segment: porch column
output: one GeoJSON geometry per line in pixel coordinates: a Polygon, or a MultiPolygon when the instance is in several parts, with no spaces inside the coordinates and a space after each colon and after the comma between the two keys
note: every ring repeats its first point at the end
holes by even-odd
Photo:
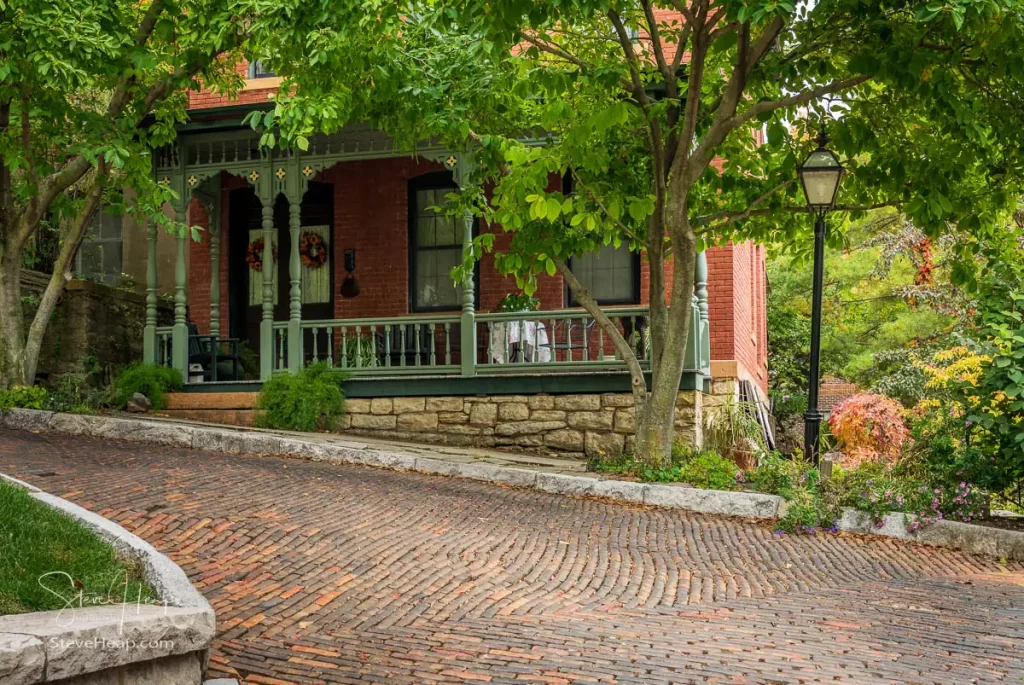
{"type": "Polygon", "coordinates": [[[157,345],[156,336],[158,299],[157,294],[157,266],[156,262],[157,246],[157,222],[150,220],[146,228],[147,246],[147,260],[146,285],[147,289],[145,322],[143,346],[143,361],[147,364],[157,364],[157,345]]]}
{"type": "Polygon", "coordinates": [[[220,193],[218,188],[214,193],[209,205],[209,223],[211,270],[210,297],[210,334],[216,338],[220,338],[220,264],[221,242],[220,217],[220,193]]]}
{"type": "MultiPolygon", "coordinates": [[[[460,325],[461,363],[461,376],[474,376],[476,364],[476,334],[474,285],[473,268],[466,272],[463,284],[462,303],[462,312],[460,325]]],[[[468,181],[472,166],[472,157],[467,153],[456,158],[453,154],[444,161],[450,169],[454,167],[454,176],[461,190],[468,181]]],[[[473,229],[477,218],[468,210],[463,216],[463,247],[464,255],[473,251],[473,229]]]]}
{"type": "Polygon", "coordinates": [[[699,351],[700,370],[709,375],[710,371],[710,340],[708,282],[708,265],[706,252],[702,251],[697,254],[696,262],[695,283],[695,290],[698,302],[700,326],[699,351]]]}
{"type": "Polygon", "coordinates": [[[261,195],[260,199],[262,203],[262,229],[264,242],[262,280],[263,289],[262,296],[262,316],[260,326],[260,346],[261,380],[269,380],[273,373],[275,349],[273,331],[273,298],[275,282],[275,267],[273,259],[273,217],[274,209],[273,202],[274,194],[269,192],[261,195]]]}
{"type": "Polygon", "coordinates": [[[290,243],[289,275],[290,279],[289,300],[289,318],[287,338],[287,360],[289,372],[298,373],[302,367],[303,356],[302,352],[301,311],[301,266],[299,248],[301,225],[300,211],[301,207],[301,193],[295,193],[288,197],[289,203],[289,221],[290,243]]]}
{"type": "MultiPolygon", "coordinates": [[[[176,236],[175,289],[174,300],[174,325],[172,331],[172,366],[182,374],[183,380],[187,381],[188,371],[188,332],[186,324],[186,306],[187,302],[185,293],[186,281],[185,252],[188,229],[179,232],[176,236]]],[[[187,204],[183,201],[178,201],[174,206],[175,220],[187,223],[187,204]]]]}

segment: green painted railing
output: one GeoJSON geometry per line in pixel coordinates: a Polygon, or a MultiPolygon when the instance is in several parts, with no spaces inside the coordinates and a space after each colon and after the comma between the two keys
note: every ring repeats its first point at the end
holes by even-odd
{"type": "Polygon", "coordinates": [[[173,326],[166,326],[155,328],[156,344],[156,356],[155,363],[162,366],[171,366],[173,358],[173,326]]]}
{"type": "MultiPolygon", "coordinates": [[[[508,313],[484,313],[476,315],[477,335],[485,352],[478,361],[477,372],[481,374],[493,374],[552,371],[620,369],[626,366],[612,340],[590,314],[581,310],[557,310],[551,311],[508,313]]],[[[645,367],[649,366],[649,310],[645,307],[606,310],[609,318],[645,367]]]]}
{"type": "MultiPolygon", "coordinates": [[[[331,366],[344,369],[353,376],[448,375],[460,373],[461,356],[460,317],[456,315],[394,317],[366,319],[346,319],[303,321],[300,325],[303,365],[321,361],[331,366]]],[[[274,324],[275,351],[274,371],[287,370],[288,322],[274,324]]]]}
{"type": "MultiPolygon", "coordinates": [[[[581,309],[511,313],[477,313],[472,315],[474,348],[470,353],[463,349],[462,319],[459,315],[409,316],[363,319],[308,320],[300,323],[303,366],[318,361],[347,370],[353,376],[419,375],[423,376],[555,373],[625,369],[625,362],[612,340],[591,315],[581,309]]],[[[636,354],[645,369],[650,367],[649,309],[645,306],[607,309],[607,315],[636,354]]],[[[686,370],[709,373],[708,327],[695,296],[691,317],[691,332],[686,351],[686,370]]],[[[288,322],[274,322],[273,370],[288,371],[288,322]]]]}

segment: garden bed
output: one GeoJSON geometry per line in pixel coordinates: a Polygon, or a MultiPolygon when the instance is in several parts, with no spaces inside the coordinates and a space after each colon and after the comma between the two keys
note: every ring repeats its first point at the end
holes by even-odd
{"type": "Polygon", "coordinates": [[[0,615],[63,609],[69,605],[75,607],[105,605],[131,602],[148,603],[156,601],[154,591],[145,580],[138,561],[119,553],[92,531],[70,517],[32,498],[27,491],[0,479],[0,615]]]}

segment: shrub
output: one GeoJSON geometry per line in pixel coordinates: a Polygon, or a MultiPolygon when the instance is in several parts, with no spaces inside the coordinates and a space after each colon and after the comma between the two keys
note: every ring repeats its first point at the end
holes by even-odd
{"type": "Polygon", "coordinates": [[[684,482],[701,489],[734,490],[742,474],[735,463],[723,457],[715,450],[706,448],[698,449],[678,443],[673,447],[672,466],[665,468],[652,468],[641,462],[636,461],[633,455],[625,454],[619,457],[604,459],[592,459],[588,464],[588,470],[632,476],[646,482],[684,482]]]}
{"type": "Polygon", "coordinates": [[[797,490],[815,485],[819,474],[817,470],[804,458],[802,452],[797,452],[791,460],[774,451],[762,458],[758,466],[746,474],[745,479],[759,492],[787,497],[797,490]]]}
{"type": "Polygon", "coordinates": [[[673,480],[687,483],[697,488],[721,490],[732,490],[737,488],[737,474],[741,473],[734,462],[722,456],[716,451],[712,449],[696,449],[684,447],[677,443],[673,450],[673,461],[677,477],[673,480]]]}
{"type": "Polygon", "coordinates": [[[159,365],[138,363],[124,369],[114,382],[114,386],[112,402],[115,407],[122,409],[126,407],[133,394],[140,393],[146,396],[151,402],[153,409],[163,409],[166,405],[166,392],[182,390],[183,382],[180,373],[175,369],[159,365]]]}
{"type": "Polygon", "coordinates": [[[86,412],[99,406],[100,402],[100,393],[91,387],[88,375],[84,373],[69,373],[61,376],[54,387],[49,388],[46,399],[46,408],[53,411],[64,412],[86,412]]]}
{"type": "Polygon", "coordinates": [[[297,374],[284,373],[276,375],[263,385],[258,404],[263,413],[258,422],[263,427],[307,432],[332,428],[336,419],[342,415],[344,408],[344,396],[342,390],[342,383],[345,377],[341,370],[330,367],[323,361],[308,366],[297,374]]]}
{"type": "Polygon", "coordinates": [[[37,409],[43,409],[45,405],[47,397],[47,393],[44,388],[37,386],[15,386],[6,390],[0,390],[0,409],[18,408],[37,409]]]}
{"type": "Polygon", "coordinates": [[[837,438],[843,457],[841,463],[844,467],[853,468],[865,462],[874,461],[891,464],[899,458],[909,435],[903,416],[903,409],[900,403],[886,396],[863,392],[847,398],[834,408],[828,421],[832,434],[837,438]]]}

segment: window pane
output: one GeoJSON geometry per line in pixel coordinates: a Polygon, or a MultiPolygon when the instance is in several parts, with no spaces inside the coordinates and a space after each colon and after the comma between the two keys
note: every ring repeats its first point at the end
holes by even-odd
{"type": "Polygon", "coordinates": [[[455,245],[459,242],[455,239],[454,217],[446,216],[441,216],[436,219],[436,235],[437,245],[455,245]]]}
{"type": "Polygon", "coordinates": [[[416,230],[417,236],[417,246],[433,246],[437,244],[436,229],[436,223],[439,219],[431,218],[421,217],[417,217],[417,226],[416,230]]]}
{"type": "Polygon", "coordinates": [[[634,273],[635,259],[625,243],[619,249],[611,245],[601,247],[599,251],[573,258],[572,269],[580,281],[598,301],[631,301],[634,297],[634,273]]]}
{"type": "Polygon", "coordinates": [[[439,250],[422,251],[417,254],[416,268],[415,305],[421,307],[456,307],[460,300],[459,293],[451,277],[451,271],[461,260],[461,249],[439,250]]]}

